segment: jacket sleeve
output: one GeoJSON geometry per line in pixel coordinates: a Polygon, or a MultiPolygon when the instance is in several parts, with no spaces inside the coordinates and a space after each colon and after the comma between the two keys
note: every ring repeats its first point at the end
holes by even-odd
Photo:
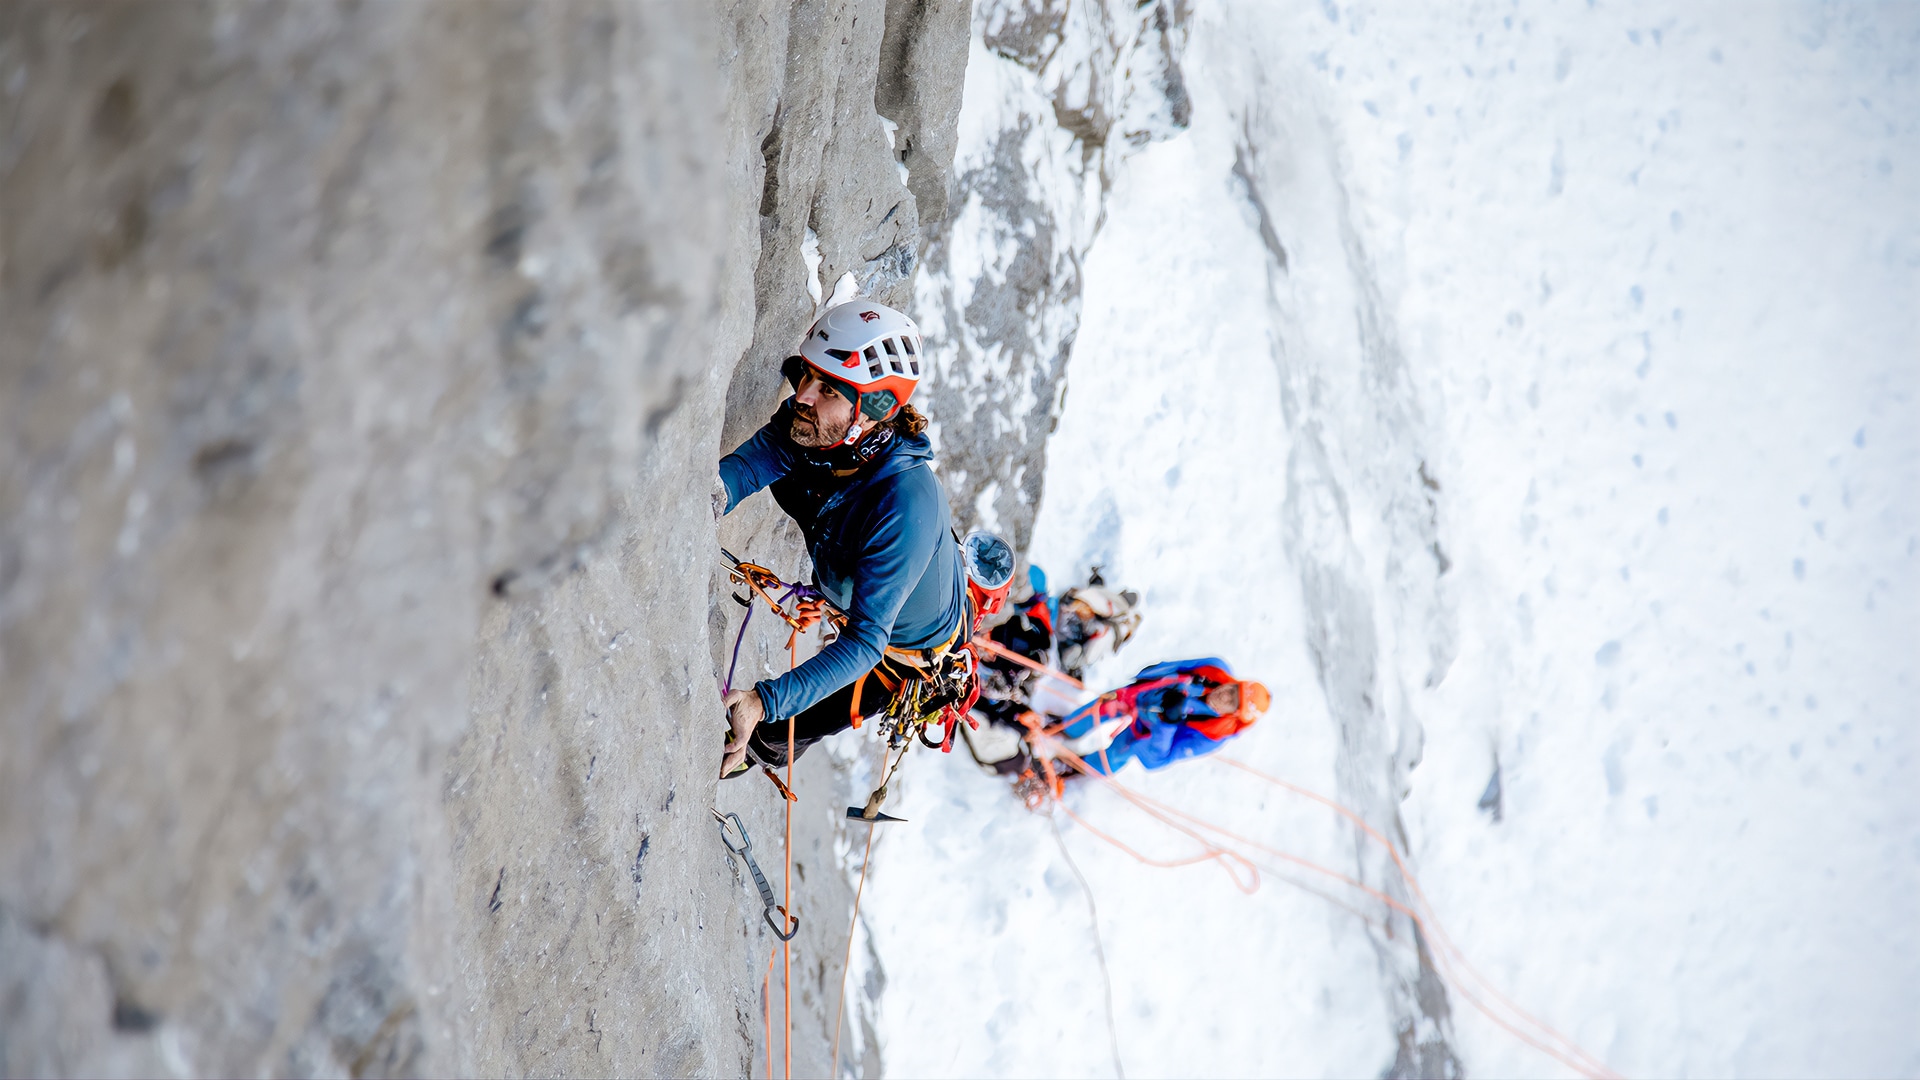
{"type": "Polygon", "coordinates": [[[719,462],[719,472],[728,494],[725,512],[729,512],[747,497],[784,477],[794,465],[794,454],[790,442],[776,430],[776,417],[719,462]]]}
{"type": "Polygon", "coordinates": [[[794,670],[756,685],[770,722],[797,715],[872,669],[882,659],[900,609],[932,560],[939,538],[937,509],[929,503],[925,492],[901,492],[902,485],[894,489],[901,497],[886,501],[869,519],[852,571],[853,593],[846,624],[837,640],[794,670]]]}

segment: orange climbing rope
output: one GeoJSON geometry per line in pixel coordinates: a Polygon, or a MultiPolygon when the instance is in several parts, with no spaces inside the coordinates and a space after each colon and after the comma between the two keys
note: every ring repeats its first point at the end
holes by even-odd
{"type": "MultiPolygon", "coordinates": [[[[1116,784],[1126,798],[1157,816],[1166,814],[1190,821],[1202,828],[1339,881],[1371,897],[1415,922],[1428,937],[1438,940],[1430,912],[1423,914],[1379,890],[1370,887],[1357,880],[1261,842],[1208,822],[1116,784]]],[[[1612,1076],[1602,1063],[1574,1061],[1566,1054],[1520,1030],[1489,1009],[1472,990],[1455,978],[1450,978],[1456,992],[1495,1023],[1530,1045],[1555,1058],[1576,1071],[1591,1076],[1612,1076]]],[[[1509,1002],[1508,1006],[1523,1016],[1528,1015],[1509,1002]]],[[[1585,1053],[1574,1046],[1575,1055],[1585,1057],[1585,1053]]],[[[1444,955],[1439,958],[1444,962],[1449,959],[1444,955]]]]}
{"type": "Polygon", "coordinates": [[[1077,689],[1086,689],[1083,682],[1059,670],[1049,667],[1020,654],[1007,649],[985,635],[977,635],[971,640],[974,647],[983,649],[1005,659],[1013,661],[1038,673],[1044,674],[1067,683],[1077,689]]]}
{"type": "MultiPolygon", "coordinates": [[[[783,990],[785,998],[785,1080],[792,1079],[792,1037],[793,1031],[791,973],[791,937],[781,943],[783,958],[783,990]]],[[[784,899],[788,913],[794,910],[792,890],[793,859],[792,850],[792,797],[782,800],[785,810],[785,868],[784,899]]],[[[795,718],[789,715],[787,727],[786,791],[791,793],[793,780],[793,767],[795,755],[795,718]]],[[[790,660],[793,653],[790,645],[790,660]]]]}
{"type": "MultiPolygon", "coordinates": [[[[1617,1080],[1618,1074],[1569,1038],[1516,1005],[1467,962],[1464,954],[1446,933],[1402,857],[1392,844],[1350,809],[1330,799],[1226,757],[1218,760],[1334,809],[1386,849],[1416,903],[1424,912],[1356,879],[1215,824],[1147,796],[1116,781],[1064,748],[1055,746],[1048,749],[1081,773],[1093,777],[1137,809],[1201,844],[1201,852],[1186,859],[1154,859],[1085,821],[1062,802],[1057,782],[1047,785],[1055,805],[1092,834],[1146,865],[1172,867],[1217,860],[1242,892],[1254,892],[1261,869],[1284,879],[1283,875],[1195,833],[1198,828],[1340,882],[1408,918],[1435,944],[1442,975],[1463,999],[1501,1028],[1581,1075],[1600,1080],[1617,1080]],[[1482,993],[1493,998],[1518,1020],[1506,1018],[1481,998],[1482,993]],[[1254,873],[1251,884],[1233,871],[1236,864],[1254,873]]],[[[1309,889],[1377,926],[1369,916],[1327,894],[1309,889]]],[[[1029,723],[1030,730],[1040,732],[1038,723],[1029,723]]]]}
{"type": "MultiPolygon", "coordinates": [[[[734,579],[746,583],[791,630],[786,646],[791,668],[797,667],[798,635],[824,621],[834,624],[844,623],[846,617],[817,596],[801,596],[790,614],[769,592],[785,584],[776,574],[755,564],[735,560],[731,567],[734,579]]],[[[796,756],[795,717],[788,716],[786,778],[784,784],[772,769],[764,770],[783,798],[785,809],[785,905],[781,913],[793,920],[792,871],[792,807],[797,798],[793,791],[793,769],[796,756]]],[[[833,1072],[837,1077],[841,1020],[844,1014],[845,982],[865,879],[872,852],[873,832],[869,822],[869,834],[846,948],[836,1020],[833,1056],[833,1072]]],[[[786,1080],[792,1079],[792,1041],[791,940],[781,942],[786,1025],[784,1044],[786,1080]]],[[[769,998],[767,1035],[769,1080],[772,1076],[772,1039],[769,998]]],[[[882,776],[887,775],[884,750],[882,776]]],[[[770,955],[768,978],[770,982],[772,959],[770,955]]]]}
{"type": "Polygon", "coordinates": [[[1252,767],[1235,759],[1222,757],[1219,762],[1325,806],[1351,821],[1388,854],[1413,897],[1426,912],[1425,919],[1409,910],[1405,912],[1439,947],[1435,953],[1450,969],[1455,965],[1483,991],[1536,1030],[1535,1035],[1560,1047],[1556,1050],[1515,1028],[1483,1006],[1459,977],[1451,979],[1459,992],[1497,1024],[1578,1071],[1590,1076],[1615,1077],[1616,1073],[1568,1037],[1518,1006],[1473,966],[1438,921],[1433,908],[1396,847],[1354,811],[1333,800],[1252,767]],[[1583,1064],[1572,1062],[1567,1057],[1579,1058],[1583,1064]]]}
{"type": "MultiPolygon", "coordinates": [[[[825,609],[821,601],[802,598],[791,615],[767,590],[785,583],[768,569],[747,562],[732,559],[731,574],[734,580],[745,583],[791,629],[786,646],[791,669],[797,666],[798,635],[819,622],[825,609]]],[[[793,768],[796,755],[795,716],[787,717],[787,741],[786,778],[784,783],[771,767],[762,768],[780,794],[785,812],[783,904],[779,912],[790,921],[790,933],[798,925],[793,896],[792,808],[798,797],[793,790],[793,768]]],[[[783,968],[784,1056],[784,1073],[786,1080],[792,1079],[792,1044],[793,1040],[791,936],[778,946],[783,968]]],[[[772,1038],[769,995],[767,1026],[768,1078],[772,1080],[772,1038]]],[[[766,986],[769,990],[772,960],[770,955],[766,986]]]]}
{"type": "MultiPolygon", "coordinates": [[[[1202,835],[1199,829],[1334,880],[1407,917],[1437,947],[1432,954],[1442,968],[1439,972],[1462,998],[1502,1029],[1582,1075],[1599,1080],[1617,1080],[1619,1075],[1568,1037],[1518,1006],[1473,966],[1445,930],[1397,848],[1355,812],[1336,801],[1227,757],[1215,760],[1336,811],[1387,852],[1414,902],[1411,906],[1352,877],[1202,819],[1126,787],[1057,744],[1049,750],[1080,773],[1092,776],[1135,808],[1200,845],[1200,852],[1187,858],[1161,859],[1146,855],[1077,815],[1061,798],[1063,783],[1045,754],[1040,763],[1046,777],[1041,803],[1049,800],[1088,832],[1143,864],[1169,868],[1215,861],[1244,894],[1258,890],[1262,871],[1330,901],[1392,936],[1392,928],[1331,894],[1313,888],[1202,835]],[[1517,1019],[1505,1018],[1481,997],[1489,996],[1517,1019]]],[[[767,591],[785,583],[765,568],[740,562],[736,573],[788,626],[790,667],[797,666],[797,635],[838,614],[817,598],[802,598],[791,615],[767,591]]],[[[785,907],[782,912],[792,919],[792,781],[796,744],[793,717],[788,718],[787,782],[770,769],[765,771],[784,797],[786,812],[785,907]]],[[[839,1051],[853,941],[873,847],[871,824],[844,955],[833,1049],[833,1074],[838,1075],[839,1051]]],[[[1082,682],[1005,648],[981,634],[971,641],[976,650],[984,650],[1084,690],[1082,682]]],[[[782,942],[786,1080],[792,1078],[791,945],[782,942]]],[[[766,1004],[768,1075],[772,1077],[771,954],[762,993],[766,1004]]],[[[1021,718],[1034,740],[1060,733],[1062,724],[1044,726],[1030,713],[1021,718]]]]}
{"type": "MultiPolygon", "coordinates": [[[[861,901],[872,855],[876,822],[868,821],[868,835],[852,912],[838,993],[833,1047],[831,1076],[838,1078],[839,1052],[847,981],[849,974],[854,935],[857,930],[861,901]]],[[[881,776],[885,779],[889,774],[886,767],[890,750],[883,745],[881,776]]],[[[907,749],[903,747],[901,752],[903,757],[907,749]]]]}

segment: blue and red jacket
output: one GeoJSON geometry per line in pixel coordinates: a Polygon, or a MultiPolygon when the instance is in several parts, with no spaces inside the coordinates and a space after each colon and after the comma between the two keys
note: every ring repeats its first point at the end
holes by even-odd
{"type": "Polygon", "coordinates": [[[966,578],[943,486],[930,467],[932,447],[925,435],[898,436],[852,476],[838,477],[818,456],[790,441],[790,403],[784,403],[771,421],[718,464],[728,497],[727,512],[754,492],[768,487],[779,506],[801,526],[813,562],[815,586],[849,618],[836,641],[790,672],[755,684],[770,721],[797,715],[871,670],[882,658],[886,647],[914,650],[940,646],[956,634],[965,615],[966,578]]]}
{"type": "Polygon", "coordinates": [[[1102,695],[1065,718],[1061,734],[1070,739],[1085,735],[1098,723],[1124,716],[1132,721],[1116,735],[1108,749],[1087,756],[1088,766],[1108,775],[1136,758],[1147,770],[1159,769],[1180,760],[1213,752],[1254,721],[1237,715],[1222,716],[1205,703],[1205,695],[1222,684],[1236,681],[1225,661],[1215,657],[1193,660],[1164,662],[1142,669],[1128,686],[1102,695]]]}

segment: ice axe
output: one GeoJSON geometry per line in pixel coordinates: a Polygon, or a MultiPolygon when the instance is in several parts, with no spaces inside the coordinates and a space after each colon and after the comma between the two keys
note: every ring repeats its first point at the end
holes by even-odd
{"type": "Polygon", "coordinates": [[[846,812],[846,819],[873,824],[895,822],[904,822],[908,819],[895,817],[881,812],[880,808],[887,796],[887,785],[884,784],[872,793],[865,807],[848,806],[846,812]]]}

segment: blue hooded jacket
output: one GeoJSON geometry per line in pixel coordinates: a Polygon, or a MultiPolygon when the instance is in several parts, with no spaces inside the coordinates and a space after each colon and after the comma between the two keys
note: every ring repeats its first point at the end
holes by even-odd
{"type": "Polygon", "coordinates": [[[1098,722],[1124,714],[1134,721],[1116,735],[1106,751],[1090,754],[1085,760],[1095,771],[1110,774],[1132,760],[1139,760],[1147,770],[1157,770],[1178,761],[1211,753],[1236,735],[1217,740],[1188,725],[1220,716],[1205,701],[1205,695],[1219,684],[1195,669],[1214,669],[1231,676],[1231,668],[1221,658],[1210,657],[1196,660],[1161,662],[1141,670],[1129,686],[1139,686],[1174,677],[1172,684],[1143,692],[1128,706],[1107,694],[1081,707],[1063,720],[1062,734],[1071,739],[1085,735],[1098,722]]]}
{"type": "Polygon", "coordinates": [[[797,715],[871,670],[883,658],[885,648],[924,649],[945,643],[956,633],[965,614],[965,569],[953,533],[945,490],[930,467],[932,447],[925,435],[899,436],[852,476],[840,477],[788,437],[790,406],[785,403],[769,423],[718,464],[726,488],[728,513],[748,496],[765,487],[803,531],[814,566],[814,585],[849,618],[838,639],[794,670],[755,685],[770,721],[797,715]]]}

